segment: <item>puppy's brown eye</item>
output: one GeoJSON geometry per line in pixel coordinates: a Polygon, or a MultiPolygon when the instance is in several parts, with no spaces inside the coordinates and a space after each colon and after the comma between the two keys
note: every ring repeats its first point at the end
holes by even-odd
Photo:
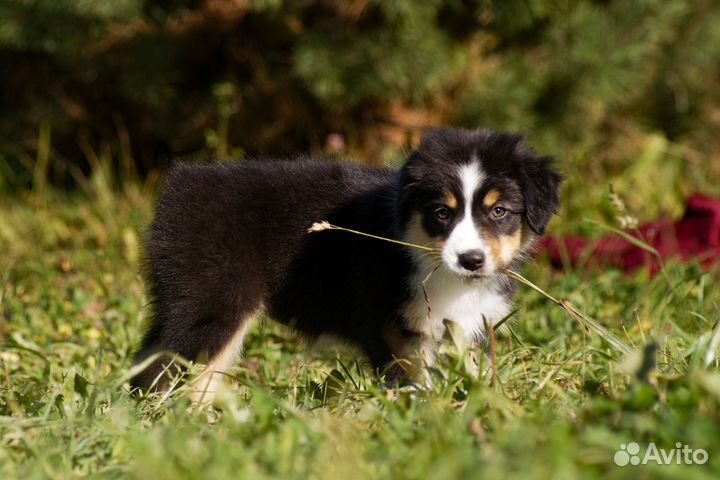
{"type": "Polygon", "coordinates": [[[441,206],[436,208],[433,212],[434,216],[438,219],[441,220],[446,220],[448,219],[450,215],[450,211],[447,207],[443,206],[441,206]]]}
{"type": "Polygon", "coordinates": [[[507,213],[506,209],[502,207],[494,207],[492,210],[491,214],[492,218],[496,219],[500,219],[504,217],[507,213]]]}

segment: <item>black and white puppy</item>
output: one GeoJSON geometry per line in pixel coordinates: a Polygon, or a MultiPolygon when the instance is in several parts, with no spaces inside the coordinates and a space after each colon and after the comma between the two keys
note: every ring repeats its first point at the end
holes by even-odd
{"type": "Polygon", "coordinates": [[[427,134],[399,171],[320,161],[246,161],[229,165],[178,165],[173,168],[158,202],[148,244],[148,280],[154,314],[135,361],[137,365],[156,353],[164,352],[132,381],[132,386],[145,390],[167,387],[167,365],[175,354],[190,360],[207,359],[207,368],[197,387],[208,399],[220,374],[236,359],[252,317],[260,311],[311,339],[327,335],[359,348],[379,373],[403,358],[432,364],[434,350],[447,318],[459,324],[468,339],[483,340],[485,321],[493,325],[509,313],[513,292],[512,284],[503,272],[527,258],[535,242],[558,207],[558,186],[561,179],[549,158],[536,155],[514,134],[439,128],[427,134]],[[432,248],[425,251],[336,230],[308,234],[308,228],[318,221],[432,248]]]}

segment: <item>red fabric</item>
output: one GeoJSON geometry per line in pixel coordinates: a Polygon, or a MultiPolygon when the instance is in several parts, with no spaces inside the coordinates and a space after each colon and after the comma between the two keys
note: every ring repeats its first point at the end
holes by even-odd
{"type": "MultiPolygon", "coordinates": [[[[662,219],[638,227],[639,233],[630,231],[628,233],[655,248],[663,259],[678,258],[685,261],[696,258],[703,267],[709,268],[720,264],[720,200],[694,194],[688,199],[685,214],[681,219],[675,222],[662,219]]],[[[549,237],[544,240],[543,246],[554,266],[563,267],[563,258],[574,266],[580,263],[593,265],[604,264],[630,270],[643,266],[655,272],[660,266],[655,256],[616,234],[609,234],[597,240],[590,240],[577,236],[549,237]]]]}

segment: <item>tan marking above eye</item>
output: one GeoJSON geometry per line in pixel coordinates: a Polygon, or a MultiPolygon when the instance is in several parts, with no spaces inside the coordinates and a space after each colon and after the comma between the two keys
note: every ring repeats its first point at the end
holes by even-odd
{"type": "Polygon", "coordinates": [[[483,200],[483,205],[488,208],[492,207],[501,197],[501,193],[498,189],[494,188],[489,190],[485,196],[483,200]]]}
{"type": "Polygon", "coordinates": [[[457,208],[458,204],[456,197],[451,193],[447,191],[444,197],[444,202],[446,206],[452,209],[453,209],[457,208]]]}

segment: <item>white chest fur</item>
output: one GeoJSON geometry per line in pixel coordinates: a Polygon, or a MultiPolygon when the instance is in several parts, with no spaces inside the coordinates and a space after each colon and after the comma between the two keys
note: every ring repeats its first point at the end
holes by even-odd
{"type": "Polygon", "coordinates": [[[412,281],[411,287],[413,295],[404,312],[409,328],[437,339],[442,338],[445,328],[443,320],[448,319],[459,325],[465,333],[466,340],[483,339],[485,331],[485,322],[494,325],[501,320],[509,313],[510,303],[502,291],[502,286],[499,279],[465,280],[441,267],[431,275],[425,283],[425,293],[421,285],[427,274],[420,273],[412,281]],[[428,303],[431,311],[428,316],[428,303]],[[425,297],[427,291],[427,302],[425,297]]]}

